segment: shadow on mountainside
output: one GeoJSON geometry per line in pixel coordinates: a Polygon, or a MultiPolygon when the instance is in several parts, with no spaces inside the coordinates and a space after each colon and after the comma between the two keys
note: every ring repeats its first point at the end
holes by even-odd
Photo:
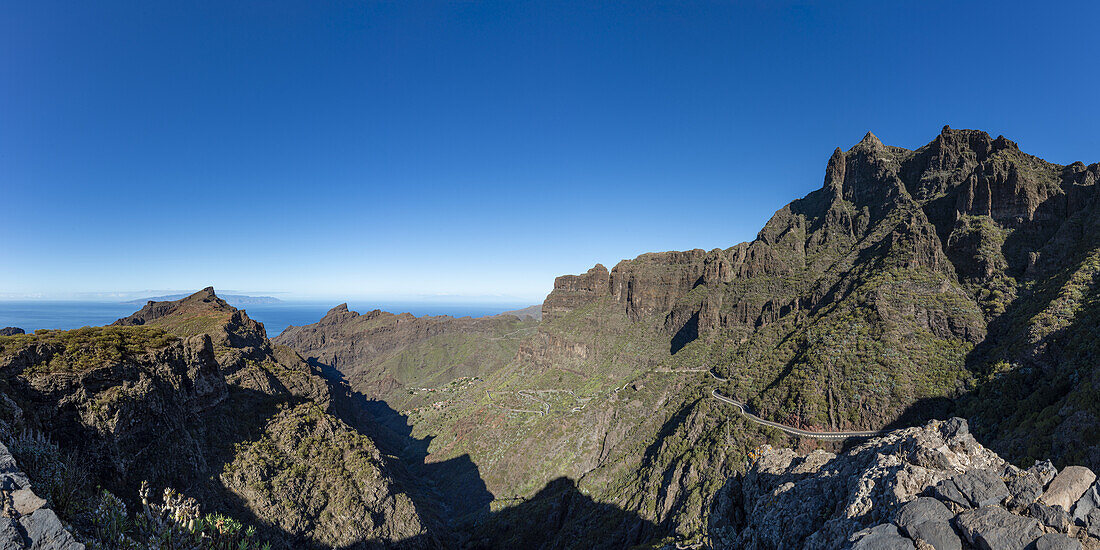
{"type": "MultiPolygon", "coordinates": [[[[467,549],[522,549],[529,550],[594,549],[623,549],[647,542],[653,538],[657,526],[634,513],[625,511],[613,505],[597,502],[582,493],[571,478],[560,477],[551,481],[535,495],[516,504],[486,515],[466,528],[466,538],[460,546],[467,549]]],[[[418,546],[418,541],[414,539],[400,543],[418,546]]]]}
{"type": "MultiPolygon", "coordinates": [[[[428,450],[432,437],[416,438],[408,419],[383,400],[372,399],[352,390],[338,370],[311,360],[326,375],[339,399],[340,413],[347,422],[371,437],[384,452],[400,458],[399,470],[403,468],[409,483],[417,486],[407,488],[420,513],[433,513],[448,524],[446,538],[456,547],[472,549],[518,548],[531,549],[628,548],[653,538],[659,530],[655,524],[611,504],[597,502],[580,491],[573,480],[565,477],[554,479],[531,498],[500,501],[501,509],[490,511],[494,496],[489,492],[476,464],[466,455],[439,462],[428,461],[428,450]]],[[[441,537],[436,533],[428,533],[389,545],[398,548],[429,548],[439,546],[441,537]]]]}
{"type": "Polygon", "coordinates": [[[690,343],[699,338],[699,312],[695,312],[683,326],[676,333],[671,340],[670,345],[670,353],[675,354],[690,343]]]}
{"type": "MultiPolygon", "coordinates": [[[[263,434],[264,426],[278,411],[277,405],[265,393],[232,386],[223,400],[206,409],[189,414],[171,401],[153,396],[150,400],[156,403],[156,411],[137,420],[137,416],[119,419],[129,429],[116,431],[99,430],[81,420],[79,403],[71,402],[54,405],[56,396],[8,378],[4,383],[4,391],[16,391],[26,407],[27,428],[38,432],[57,442],[62,452],[73,452],[99,489],[108,490],[124,501],[133,510],[140,510],[139,489],[143,481],[148,481],[155,495],[170,487],[199,502],[203,512],[222,512],[245,524],[259,528],[258,536],[270,542],[276,550],[302,547],[294,535],[259,518],[246,502],[218,480],[218,476],[233,458],[236,442],[254,441],[263,434]]],[[[82,517],[64,519],[83,529],[92,529],[82,517]]],[[[136,415],[137,408],[126,411],[136,415]]]]}
{"type": "Polygon", "coordinates": [[[451,526],[485,516],[493,499],[477,467],[468,454],[438,462],[430,461],[428,449],[433,437],[415,438],[407,415],[402,415],[383,401],[369,398],[354,390],[338,370],[310,358],[311,363],[322,370],[337,401],[337,412],[350,425],[372,439],[383,453],[400,458],[397,470],[404,473],[403,477],[411,497],[420,514],[428,514],[451,526]]]}

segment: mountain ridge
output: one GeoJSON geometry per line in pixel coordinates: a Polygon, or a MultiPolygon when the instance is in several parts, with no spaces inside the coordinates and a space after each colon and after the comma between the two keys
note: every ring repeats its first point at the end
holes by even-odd
{"type": "MultiPolygon", "coordinates": [[[[1029,312],[1066,289],[1071,276],[1058,273],[1098,246],[1090,238],[1100,164],[1055,165],[1021,152],[1014,142],[978,131],[945,128],[929,144],[915,150],[886,146],[870,132],[848,150],[836,149],[827,161],[822,187],[776,211],[754,240],[722,249],[647,253],[607,268],[598,264],[585,274],[559,276],[542,306],[543,320],[518,342],[517,354],[457,393],[424,395],[433,406],[402,415],[418,436],[456,442],[428,447],[439,458],[469,453],[493,495],[535,497],[535,490],[558,475],[578,480],[578,488],[653,523],[652,533],[672,533],[687,540],[707,530],[707,515],[722,485],[703,471],[730,478],[761,441],[810,448],[832,445],[795,440],[724,416],[709,397],[713,385],[772,421],[812,431],[858,431],[905,426],[956,413],[970,413],[974,432],[1010,460],[1042,459],[1098,465],[1086,455],[1059,450],[1049,432],[1028,439],[1024,450],[1006,435],[1004,410],[1021,430],[1031,422],[1004,393],[972,398],[1015,379],[1020,368],[990,360],[996,353],[1029,355],[1035,340],[1005,334],[1006,326],[1027,332],[1029,312]],[[729,381],[716,383],[700,372],[711,368],[729,381]],[[1019,344],[1015,353],[998,342],[1019,344]]],[[[303,341],[287,342],[309,360],[327,364],[319,348],[303,341]]],[[[1037,409],[1044,421],[1094,422],[1068,408],[1065,415],[1044,413],[1037,409]]],[[[1095,292],[1087,265],[1076,288],[1090,305],[1095,292]]],[[[339,361],[340,369],[372,370],[349,356],[339,361]]],[[[1055,385],[1042,398],[1064,399],[1064,386],[1055,385]]],[[[1063,321],[1072,310],[1050,313],[1063,321]]],[[[369,346],[370,334],[359,334],[359,341],[369,346]]]]}

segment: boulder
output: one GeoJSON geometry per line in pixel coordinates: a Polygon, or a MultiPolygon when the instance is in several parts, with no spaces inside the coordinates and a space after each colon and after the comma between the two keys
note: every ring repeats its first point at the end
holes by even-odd
{"type": "Polygon", "coordinates": [[[921,540],[929,544],[936,550],[961,550],[961,541],[948,521],[954,516],[944,504],[935,498],[927,497],[920,497],[902,506],[899,510],[895,520],[901,531],[916,541],[921,540]]]}
{"type": "Polygon", "coordinates": [[[30,541],[29,550],[84,550],[84,545],[76,542],[70,533],[66,531],[54,512],[46,508],[41,508],[27,516],[23,516],[19,520],[30,541]]]}
{"type": "Polygon", "coordinates": [[[926,543],[935,550],[962,550],[962,543],[960,538],[948,521],[926,521],[911,528],[908,532],[909,537],[917,541],[922,541],[926,543]]]}
{"type": "Polygon", "coordinates": [[[38,496],[29,488],[24,488],[13,492],[11,496],[13,508],[17,511],[20,516],[27,515],[45,506],[46,501],[38,496]]]}
{"type": "Polygon", "coordinates": [[[1021,475],[1011,477],[1006,483],[1011,499],[1011,506],[1015,509],[1023,508],[1036,501],[1043,491],[1043,484],[1039,476],[1029,472],[1025,472],[1021,475]]]}
{"type": "Polygon", "coordinates": [[[1001,477],[987,470],[981,469],[974,469],[962,474],[955,476],[952,480],[960,493],[964,495],[970,503],[971,507],[979,508],[985,506],[999,504],[1010,495],[1008,489],[1001,477]]]}
{"type": "Polygon", "coordinates": [[[1032,518],[1026,518],[1015,515],[1000,507],[988,506],[960,513],[955,519],[957,528],[972,546],[980,550],[1023,550],[1036,541],[1043,533],[1038,521],[1032,518]]]}
{"type": "Polygon", "coordinates": [[[1098,491],[1098,484],[1093,484],[1073,506],[1072,515],[1074,522],[1081,525],[1085,525],[1090,512],[1095,509],[1100,508],[1100,491],[1098,491]]]}
{"type": "Polygon", "coordinates": [[[932,497],[920,497],[902,506],[899,510],[894,523],[904,531],[928,521],[948,521],[954,516],[943,503],[932,497]]]}
{"type": "Polygon", "coordinates": [[[1096,476],[1089,468],[1081,466],[1068,466],[1056,475],[1042,495],[1039,500],[1051,506],[1060,506],[1068,512],[1096,480],[1096,476]]]}
{"type": "Polygon", "coordinates": [[[1071,522],[1069,515],[1060,507],[1053,507],[1040,502],[1034,502],[1025,509],[1028,516],[1036,519],[1041,523],[1059,532],[1064,533],[1068,532],[1071,522]]]}
{"type": "Polygon", "coordinates": [[[852,546],[852,550],[916,550],[913,541],[901,535],[897,527],[891,524],[881,524],[874,527],[856,533],[852,538],[859,537],[852,546]]]}
{"type": "Polygon", "coordinates": [[[0,517],[0,550],[10,550],[26,548],[27,542],[20,531],[16,520],[6,517],[0,517]]]}
{"type": "Polygon", "coordinates": [[[946,479],[938,483],[933,487],[932,492],[936,498],[942,501],[953,503],[962,508],[972,508],[969,500],[958,488],[952,479],[946,479]]]}
{"type": "Polygon", "coordinates": [[[1090,512],[1086,518],[1086,525],[1087,533],[1093,537],[1100,538],[1100,507],[1090,512]]]}
{"type": "Polygon", "coordinates": [[[967,436],[970,434],[967,420],[959,417],[953,417],[943,422],[941,428],[941,432],[946,439],[954,439],[967,436]]]}
{"type": "Polygon", "coordinates": [[[1035,476],[1044,489],[1054,478],[1058,473],[1052,462],[1048,459],[1043,461],[1038,461],[1026,471],[1035,476]]]}
{"type": "Polygon", "coordinates": [[[1061,533],[1049,533],[1040,537],[1036,542],[1035,546],[1036,550],[1081,550],[1082,546],[1079,541],[1061,533]]]}

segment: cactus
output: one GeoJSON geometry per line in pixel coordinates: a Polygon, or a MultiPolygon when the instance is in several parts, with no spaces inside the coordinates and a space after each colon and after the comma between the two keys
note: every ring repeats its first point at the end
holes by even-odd
{"type": "Polygon", "coordinates": [[[215,513],[202,514],[198,502],[170,488],[165,488],[160,502],[153,502],[151,488],[147,482],[142,482],[139,492],[143,510],[132,518],[128,517],[124,503],[107,491],[102,491],[92,519],[95,528],[94,539],[87,541],[88,550],[135,550],[142,548],[161,550],[270,550],[270,544],[257,539],[255,527],[244,525],[230,517],[215,513]]]}

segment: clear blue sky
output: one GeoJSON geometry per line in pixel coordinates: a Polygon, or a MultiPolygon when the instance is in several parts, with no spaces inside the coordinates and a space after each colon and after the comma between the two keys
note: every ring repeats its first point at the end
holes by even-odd
{"type": "Polygon", "coordinates": [[[982,6],[956,2],[776,3],[373,2],[33,2],[0,3],[0,217],[0,294],[58,296],[73,292],[215,287],[321,297],[464,295],[540,301],[556,276],[659,250],[725,247],[751,239],[774,210],[820,186],[826,160],[835,146],[849,147],[871,129],[886,143],[915,148],[932,139],[943,125],[978,128],[1015,139],[1027,151],[1058,163],[1100,161],[1100,56],[1095,25],[1100,13],[1094,2],[1051,8],[999,2],[982,6]]]}

